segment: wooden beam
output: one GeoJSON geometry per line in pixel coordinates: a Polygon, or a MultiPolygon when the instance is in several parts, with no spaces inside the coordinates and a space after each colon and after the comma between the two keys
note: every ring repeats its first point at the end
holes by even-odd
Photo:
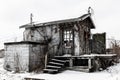
{"type": "Polygon", "coordinates": [[[91,65],[92,67],[91,62],[91,58],[89,58],[88,61],[88,69],[91,69],[91,65]]]}

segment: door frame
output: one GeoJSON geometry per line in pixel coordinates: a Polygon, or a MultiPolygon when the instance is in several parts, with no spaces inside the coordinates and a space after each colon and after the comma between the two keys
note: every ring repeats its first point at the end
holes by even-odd
{"type": "MultiPolygon", "coordinates": [[[[61,36],[62,40],[61,38],[62,42],[62,55],[64,55],[64,51],[65,47],[64,49],[65,41],[65,37],[64,39],[65,35],[64,32],[66,31],[72,31],[71,32],[72,36],[72,40],[71,41],[72,41],[72,45],[71,50],[72,48],[71,53],[71,55],[75,55],[74,52],[75,54],[74,43],[74,30],[71,28],[65,28],[61,31],[62,37],[61,36]]],[[[69,32],[69,36],[70,36],[70,32],[69,32]]],[[[67,32],[66,32],[66,36],[67,34],[67,32]]],[[[68,40],[70,41],[70,39],[68,40]]],[[[71,37],[69,37],[69,38],[70,38],[71,37]]]]}

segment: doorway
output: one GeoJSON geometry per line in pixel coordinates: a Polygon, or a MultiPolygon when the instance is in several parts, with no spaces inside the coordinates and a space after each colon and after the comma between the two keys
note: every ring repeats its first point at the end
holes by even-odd
{"type": "Polygon", "coordinates": [[[62,50],[63,55],[73,55],[74,53],[74,36],[73,38],[74,34],[74,33],[72,29],[67,29],[63,30],[63,37],[62,35],[63,39],[62,38],[63,48],[62,46],[63,50],[62,48],[63,52],[62,50]]]}

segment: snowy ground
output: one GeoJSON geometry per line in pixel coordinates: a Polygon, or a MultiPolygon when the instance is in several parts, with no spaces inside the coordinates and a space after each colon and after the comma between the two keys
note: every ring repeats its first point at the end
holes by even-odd
{"type": "Polygon", "coordinates": [[[72,71],[68,70],[58,74],[50,74],[38,73],[40,74],[32,73],[19,73],[15,74],[17,73],[7,71],[3,69],[4,58],[0,58],[0,80],[24,80],[25,77],[29,77],[42,79],[49,80],[120,80],[120,63],[114,66],[109,67],[107,70],[99,72],[89,73],[84,72],[72,71]]]}

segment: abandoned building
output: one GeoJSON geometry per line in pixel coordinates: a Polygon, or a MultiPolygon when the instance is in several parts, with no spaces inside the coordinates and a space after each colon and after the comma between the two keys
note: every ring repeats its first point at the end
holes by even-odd
{"type": "Polygon", "coordinates": [[[88,13],[86,14],[85,14],[80,17],[71,19],[61,20],[49,22],[35,24],[31,23],[24,25],[20,26],[20,28],[25,28],[25,30],[23,33],[23,41],[19,42],[10,42],[4,43],[5,47],[5,58],[4,67],[6,70],[15,71],[27,71],[29,72],[39,68],[40,71],[51,73],[57,73],[63,70],[68,69],[82,71],[80,70],[89,71],[87,72],[92,71],[98,70],[101,68],[106,68],[104,61],[102,61],[106,59],[109,60],[108,64],[112,63],[110,59],[116,56],[113,54],[107,54],[105,53],[106,45],[106,33],[96,34],[91,34],[91,29],[95,29],[95,26],[91,17],[91,15],[92,14],[88,13]]]}

